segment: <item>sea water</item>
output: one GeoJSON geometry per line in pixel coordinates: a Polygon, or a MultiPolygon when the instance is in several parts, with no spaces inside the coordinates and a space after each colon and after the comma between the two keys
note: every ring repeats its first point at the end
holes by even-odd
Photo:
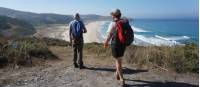
{"type": "MultiPolygon", "coordinates": [[[[134,40],[133,44],[138,45],[144,45],[142,46],[151,45],[159,46],[164,45],[170,46],[179,45],[183,45],[186,43],[194,43],[198,44],[199,42],[199,21],[197,20],[155,20],[135,19],[137,20],[130,21],[129,20],[130,24],[134,31],[135,40],[134,40]]],[[[103,25],[102,26],[100,33],[101,33],[101,37],[105,39],[107,34],[106,32],[110,23],[110,21],[105,21],[103,25]]]]}

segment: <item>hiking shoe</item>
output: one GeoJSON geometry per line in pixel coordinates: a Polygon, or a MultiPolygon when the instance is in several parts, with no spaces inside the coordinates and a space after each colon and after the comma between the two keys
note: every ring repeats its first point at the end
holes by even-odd
{"type": "Polygon", "coordinates": [[[123,79],[121,82],[120,80],[120,84],[122,87],[126,87],[125,81],[123,79]]]}
{"type": "Polygon", "coordinates": [[[83,66],[79,66],[79,69],[85,69],[86,67],[82,65],[83,66]]]}
{"type": "Polygon", "coordinates": [[[74,68],[78,68],[78,64],[74,64],[74,68]]]}

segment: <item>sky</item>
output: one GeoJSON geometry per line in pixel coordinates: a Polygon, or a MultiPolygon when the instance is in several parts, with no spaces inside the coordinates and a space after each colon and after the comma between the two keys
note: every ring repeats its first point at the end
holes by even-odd
{"type": "Polygon", "coordinates": [[[70,15],[75,13],[78,12],[81,14],[95,14],[108,16],[112,10],[117,8],[121,10],[123,16],[135,18],[198,18],[199,14],[199,0],[0,0],[0,7],[4,7],[13,9],[18,10],[31,12],[42,13],[47,13],[66,14],[64,15],[70,14],[70,15]]]}

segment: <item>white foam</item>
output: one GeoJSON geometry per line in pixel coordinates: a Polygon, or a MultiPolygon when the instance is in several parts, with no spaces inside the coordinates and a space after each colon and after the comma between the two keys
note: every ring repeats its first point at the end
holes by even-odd
{"type": "Polygon", "coordinates": [[[155,35],[155,37],[165,40],[171,40],[169,39],[164,37],[158,36],[160,35],[155,35]]]}
{"type": "MultiPolygon", "coordinates": [[[[134,45],[147,46],[152,46],[150,45],[157,46],[163,46],[161,45],[167,46],[182,45],[184,45],[179,42],[177,41],[179,40],[183,40],[191,38],[187,36],[178,36],[168,37],[158,36],[160,35],[148,36],[148,37],[144,35],[134,34],[135,38],[134,36],[135,39],[133,43],[134,45]]],[[[138,27],[130,26],[133,28],[134,32],[151,32],[146,30],[145,30],[141,28],[136,28],[138,27]]],[[[99,43],[101,43],[105,40],[107,36],[106,37],[106,33],[98,32],[100,33],[98,37],[99,37],[102,42],[99,43]]],[[[102,24],[102,27],[105,27],[105,24],[110,22],[106,21],[102,24]]]]}
{"type": "Polygon", "coordinates": [[[136,32],[150,32],[145,30],[144,29],[132,26],[131,26],[135,33],[136,32]]]}
{"type": "Polygon", "coordinates": [[[165,40],[172,40],[170,41],[175,40],[173,41],[182,40],[186,40],[191,38],[187,36],[174,36],[164,37],[157,35],[155,35],[155,37],[165,40]]]}
{"type": "Polygon", "coordinates": [[[148,37],[141,35],[139,35],[135,34],[135,40],[133,44],[138,45],[142,44],[149,45],[162,46],[162,45],[169,46],[180,45],[184,45],[174,40],[170,40],[166,38],[160,37],[156,36],[158,37],[148,37]]]}

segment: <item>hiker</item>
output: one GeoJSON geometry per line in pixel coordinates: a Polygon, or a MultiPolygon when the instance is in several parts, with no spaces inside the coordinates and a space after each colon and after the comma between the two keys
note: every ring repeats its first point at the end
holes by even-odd
{"type": "Polygon", "coordinates": [[[82,59],[83,55],[82,53],[84,41],[83,38],[83,33],[86,33],[87,31],[84,24],[80,19],[80,17],[79,13],[76,13],[74,16],[74,20],[70,22],[70,26],[69,24],[70,28],[69,32],[70,40],[70,44],[72,45],[74,53],[73,63],[75,68],[79,68],[81,69],[85,68],[84,64],[83,63],[83,57],[82,59]],[[78,62],[77,64],[77,60],[78,58],[78,62]]]}
{"type": "Polygon", "coordinates": [[[120,85],[125,85],[125,82],[123,77],[122,66],[122,58],[124,54],[126,47],[127,46],[129,46],[133,41],[134,36],[133,31],[130,25],[129,24],[128,19],[121,19],[121,15],[122,15],[119,9],[117,9],[111,12],[112,20],[113,20],[110,24],[107,31],[107,38],[104,44],[104,47],[107,48],[110,41],[111,41],[111,45],[112,55],[114,57],[116,65],[116,73],[115,71],[116,79],[122,84],[120,85]]]}

